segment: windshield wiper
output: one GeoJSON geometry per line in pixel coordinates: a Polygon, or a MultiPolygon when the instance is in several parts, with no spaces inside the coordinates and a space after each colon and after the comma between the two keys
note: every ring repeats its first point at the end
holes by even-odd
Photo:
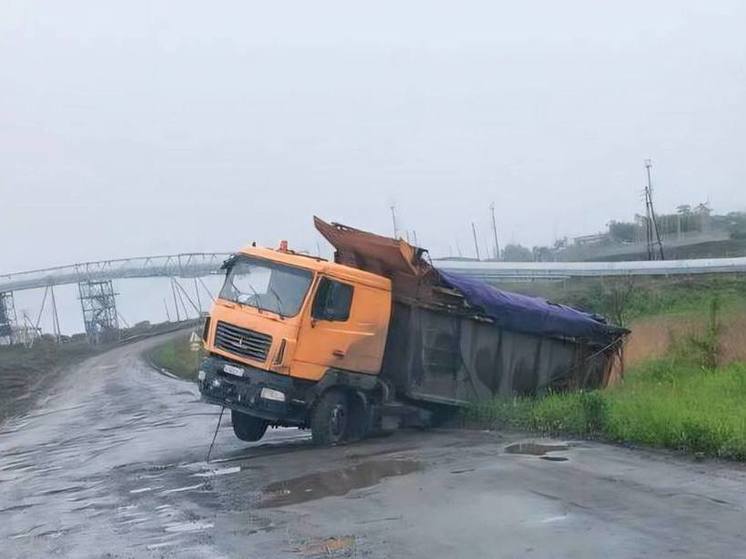
{"type": "Polygon", "coordinates": [[[284,313],[282,301],[278,294],[274,288],[270,286],[268,286],[269,291],[275,296],[276,300],[277,300],[279,313],[278,313],[281,318],[284,318],[284,313]]]}
{"type": "MultiPolygon", "coordinates": [[[[256,301],[255,307],[260,313],[263,309],[260,305],[260,296],[251,283],[248,283],[248,286],[251,290],[256,301]]],[[[243,292],[236,285],[231,277],[230,282],[236,294],[237,302],[240,304],[247,304],[242,302],[238,299],[243,292]]],[[[253,304],[248,306],[254,306],[253,304]]]]}

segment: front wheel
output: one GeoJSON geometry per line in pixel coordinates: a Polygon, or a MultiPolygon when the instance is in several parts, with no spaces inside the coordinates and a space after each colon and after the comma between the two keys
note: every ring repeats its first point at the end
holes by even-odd
{"type": "Polygon", "coordinates": [[[323,394],[311,413],[311,427],[313,443],[319,445],[335,445],[345,441],[348,435],[350,420],[350,410],[347,396],[339,391],[331,390],[323,394]]]}
{"type": "Polygon", "coordinates": [[[268,426],[268,421],[231,409],[231,416],[234,434],[241,440],[252,442],[260,440],[265,433],[268,426]]]}

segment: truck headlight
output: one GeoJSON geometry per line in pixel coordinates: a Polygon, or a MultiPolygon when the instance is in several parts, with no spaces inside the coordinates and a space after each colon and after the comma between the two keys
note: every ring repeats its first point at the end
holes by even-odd
{"type": "Polygon", "coordinates": [[[198,380],[200,381],[204,381],[206,377],[206,372],[203,370],[199,370],[198,373],[198,380]]]}
{"type": "Polygon", "coordinates": [[[280,402],[285,402],[286,397],[284,393],[280,391],[265,387],[260,390],[260,397],[263,399],[280,402]]]}

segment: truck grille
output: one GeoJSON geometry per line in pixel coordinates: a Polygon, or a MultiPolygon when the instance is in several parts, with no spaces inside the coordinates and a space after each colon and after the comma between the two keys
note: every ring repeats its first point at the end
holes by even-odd
{"type": "Polygon", "coordinates": [[[216,327],[215,342],[215,346],[224,351],[262,362],[266,360],[268,352],[272,342],[272,337],[268,335],[251,330],[239,327],[220,321],[219,320],[216,327]]]}

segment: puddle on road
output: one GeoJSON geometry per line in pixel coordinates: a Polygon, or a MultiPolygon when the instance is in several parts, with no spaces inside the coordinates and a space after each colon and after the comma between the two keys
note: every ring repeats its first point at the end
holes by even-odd
{"type": "Polygon", "coordinates": [[[560,456],[548,456],[547,453],[559,451],[565,451],[570,449],[569,445],[560,444],[556,445],[535,443],[530,442],[529,442],[511,444],[505,448],[505,452],[511,454],[520,454],[536,456],[549,461],[567,461],[568,458],[560,456]]]}
{"type": "Polygon", "coordinates": [[[311,474],[283,481],[271,483],[264,488],[264,495],[258,508],[269,508],[301,503],[329,496],[342,496],[355,489],[373,486],[380,482],[383,478],[408,474],[422,469],[421,463],[413,460],[390,460],[371,461],[341,469],[311,474]]]}

